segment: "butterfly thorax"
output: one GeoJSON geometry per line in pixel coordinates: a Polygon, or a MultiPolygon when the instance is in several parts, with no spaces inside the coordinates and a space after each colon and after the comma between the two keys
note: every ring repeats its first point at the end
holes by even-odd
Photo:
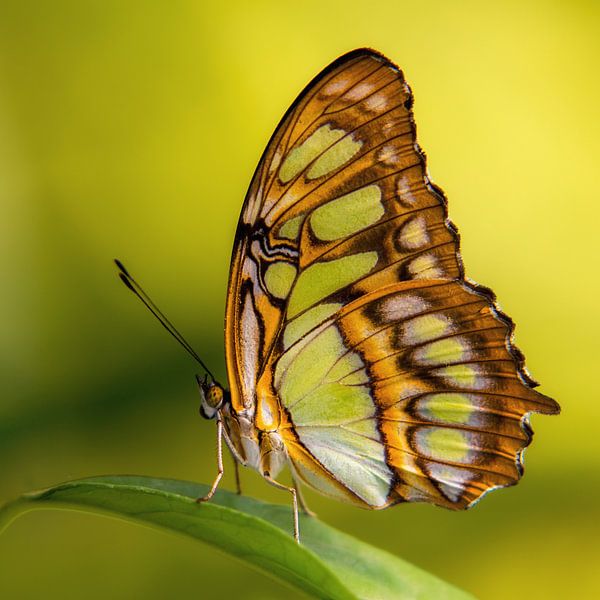
{"type": "Polygon", "coordinates": [[[286,463],[287,455],[279,430],[286,416],[282,414],[276,397],[272,396],[265,398],[261,398],[257,403],[237,411],[229,402],[222,407],[220,414],[226,433],[225,438],[234,456],[245,466],[253,468],[263,475],[276,477],[286,463]]]}

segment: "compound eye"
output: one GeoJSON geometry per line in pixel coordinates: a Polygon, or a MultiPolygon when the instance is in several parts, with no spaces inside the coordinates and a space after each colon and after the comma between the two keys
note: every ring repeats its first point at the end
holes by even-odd
{"type": "Polygon", "coordinates": [[[223,388],[217,383],[212,381],[208,382],[206,379],[202,380],[197,375],[197,380],[199,387],[201,399],[200,414],[207,419],[213,419],[223,404],[225,393],[223,388]]]}
{"type": "Polygon", "coordinates": [[[207,405],[214,409],[219,409],[223,401],[224,395],[223,389],[220,385],[212,382],[209,386],[205,396],[207,405]]]}

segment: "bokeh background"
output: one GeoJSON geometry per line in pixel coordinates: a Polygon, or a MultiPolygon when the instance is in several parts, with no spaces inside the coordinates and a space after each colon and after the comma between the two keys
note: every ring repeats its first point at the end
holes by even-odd
{"type": "MultiPolygon", "coordinates": [[[[468,276],[495,289],[503,307],[517,322],[517,340],[544,392],[562,402],[561,417],[533,417],[536,438],[526,457],[527,474],[519,486],[491,494],[471,512],[457,514],[426,505],[403,506],[379,513],[362,511],[307,493],[312,506],[326,522],[401,556],[486,599],[598,597],[600,452],[598,385],[598,208],[600,12],[598,2],[379,2],[311,0],[292,2],[105,1],[101,2],[1,0],[0,9],[0,237],[1,293],[0,502],[30,489],[91,474],[132,473],[210,482],[214,473],[214,424],[199,419],[194,364],[117,281],[111,258],[121,257],[220,377],[224,377],[222,317],[233,234],[245,191],[263,148],[283,112],[310,78],[337,56],[356,47],[371,45],[401,65],[415,93],[419,141],[428,154],[431,176],[449,195],[451,217],[459,226],[468,276]]],[[[0,538],[0,598],[227,598],[239,593],[249,600],[303,597],[226,556],[185,538],[98,516],[43,511],[19,518],[0,538]]],[[[242,479],[248,493],[274,502],[288,501],[247,470],[242,479]]],[[[224,485],[233,487],[231,470],[224,485]]]]}

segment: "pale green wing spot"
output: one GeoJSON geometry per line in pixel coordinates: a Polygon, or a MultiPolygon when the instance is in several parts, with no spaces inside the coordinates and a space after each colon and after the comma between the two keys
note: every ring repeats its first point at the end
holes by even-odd
{"type": "Polygon", "coordinates": [[[283,224],[279,229],[278,234],[279,237],[291,240],[297,240],[299,235],[301,226],[304,219],[304,215],[300,215],[296,217],[291,219],[290,219],[283,224]]]}
{"type": "Polygon", "coordinates": [[[307,179],[315,179],[333,172],[343,165],[355,155],[359,151],[362,146],[362,142],[354,140],[351,136],[346,136],[341,139],[319,157],[309,169],[307,175],[307,179]]]}
{"type": "Polygon", "coordinates": [[[310,217],[311,228],[317,237],[324,241],[331,241],[347,237],[377,222],[383,215],[385,211],[381,201],[381,188],[377,185],[369,185],[333,200],[317,208],[310,217]]]}
{"type": "Polygon", "coordinates": [[[465,358],[466,352],[465,344],[462,340],[455,338],[447,338],[430,343],[419,349],[415,352],[415,358],[418,362],[423,364],[438,365],[457,362],[465,358]]]}
{"type": "MultiPolygon", "coordinates": [[[[321,397],[323,405],[335,407],[332,414],[346,415],[343,406],[338,404],[338,394],[344,406],[350,406],[354,401],[362,403],[362,410],[355,406],[347,416],[339,417],[345,420],[363,418],[374,414],[374,405],[365,387],[342,385],[340,380],[364,366],[360,357],[357,353],[347,351],[337,327],[329,325],[306,341],[296,353],[294,348],[283,354],[276,367],[274,381],[275,386],[285,407],[292,411],[296,423],[296,410],[299,405],[308,406],[315,400],[315,393],[321,397]]],[[[307,416],[302,416],[302,424],[308,424],[307,416]]],[[[359,376],[364,379],[364,368],[359,376]]],[[[323,407],[317,410],[330,410],[323,407]]]]}
{"type": "Polygon", "coordinates": [[[409,345],[421,343],[438,338],[445,334],[451,332],[451,325],[447,317],[443,315],[424,315],[415,317],[406,322],[404,326],[404,334],[405,342],[409,345]]]}
{"type": "Polygon", "coordinates": [[[435,460],[439,460],[445,462],[468,462],[470,454],[471,446],[465,432],[455,429],[443,427],[432,427],[425,429],[421,429],[417,434],[419,451],[435,460]]]}
{"type": "Polygon", "coordinates": [[[362,370],[356,371],[341,379],[340,378],[340,383],[347,385],[355,385],[369,382],[370,380],[369,376],[365,369],[360,369],[362,370]]]}
{"type": "Polygon", "coordinates": [[[337,360],[346,352],[341,335],[336,327],[330,326],[321,331],[306,342],[297,353],[292,351],[298,346],[291,348],[292,359],[286,359],[290,352],[284,353],[278,362],[275,372],[274,382],[284,405],[289,409],[304,396],[321,384],[323,380],[337,360]]]}
{"type": "Polygon", "coordinates": [[[290,263],[279,261],[272,264],[268,267],[264,276],[265,284],[270,294],[277,298],[283,299],[287,297],[295,279],[297,272],[296,268],[290,263]]]}
{"type": "Polygon", "coordinates": [[[279,171],[279,178],[282,183],[287,183],[307,167],[310,163],[344,136],[346,132],[340,129],[333,129],[327,124],[320,127],[301,144],[291,150],[283,162],[279,171]]]}
{"type": "Polygon", "coordinates": [[[487,384],[487,380],[479,374],[478,366],[474,365],[457,364],[434,370],[436,375],[444,377],[446,380],[455,385],[472,389],[477,389],[483,387],[487,384]]]}
{"type": "Polygon", "coordinates": [[[457,424],[468,424],[475,412],[475,408],[471,400],[467,395],[458,393],[440,393],[425,397],[418,402],[418,412],[427,419],[446,423],[457,424]]]}
{"type": "Polygon", "coordinates": [[[377,421],[373,416],[368,418],[362,419],[349,423],[341,425],[344,428],[369,438],[376,440],[380,438],[380,434],[377,428],[377,421]]]}
{"type": "Polygon", "coordinates": [[[303,480],[315,489],[326,495],[343,501],[347,501],[347,496],[338,489],[327,477],[323,477],[320,473],[316,473],[305,467],[302,463],[298,462],[293,464],[294,468],[303,480]]]}
{"type": "Polygon", "coordinates": [[[325,379],[326,382],[337,381],[347,376],[364,367],[364,364],[358,353],[353,352],[349,352],[341,357],[335,364],[327,375],[325,379]]]}
{"type": "Polygon", "coordinates": [[[381,506],[385,504],[393,476],[386,464],[384,447],[373,419],[376,409],[367,386],[345,385],[331,380],[336,374],[340,376],[347,374],[362,366],[362,361],[358,355],[347,351],[340,333],[335,325],[329,324],[310,333],[282,355],[275,370],[274,383],[283,404],[288,410],[300,440],[315,457],[322,464],[344,485],[372,506],[381,506]],[[362,419],[370,423],[363,426],[360,430],[342,429],[340,425],[350,424],[362,419]]]}
{"type": "Polygon", "coordinates": [[[319,304],[302,314],[298,316],[286,325],[283,336],[284,349],[288,348],[303,336],[309,331],[324,321],[340,309],[342,305],[338,303],[324,303],[319,304]]]}
{"type": "Polygon", "coordinates": [[[306,268],[299,276],[290,297],[288,307],[288,318],[292,318],[301,311],[309,307],[334,292],[359,279],[368,273],[376,264],[379,255],[375,251],[351,255],[327,262],[315,263],[306,268]]]}
{"type": "Polygon", "coordinates": [[[385,461],[384,447],[382,443],[351,431],[338,427],[297,427],[297,433],[301,441],[312,454],[326,468],[342,483],[371,506],[380,507],[386,504],[393,476],[385,461]]]}
{"type": "Polygon", "coordinates": [[[338,383],[331,383],[318,387],[295,404],[290,411],[295,426],[337,426],[360,419],[375,416],[375,406],[369,394],[368,388],[356,386],[345,386],[338,383]]]}
{"type": "Polygon", "coordinates": [[[281,355],[277,361],[274,374],[274,387],[278,389],[283,385],[283,380],[290,366],[296,358],[300,355],[301,351],[319,335],[324,331],[325,327],[323,326],[309,333],[304,337],[301,338],[281,355]]]}

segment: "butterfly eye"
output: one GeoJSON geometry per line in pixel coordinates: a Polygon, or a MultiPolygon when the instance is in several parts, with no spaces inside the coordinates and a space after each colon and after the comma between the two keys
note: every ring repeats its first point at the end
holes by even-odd
{"type": "Polygon", "coordinates": [[[211,419],[215,417],[219,409],[222,407],[225,395],[225,392],[221,385],[213,381],[201,380],[197,377],[201,397],[200,414],[207,419],[211,419]]]}

